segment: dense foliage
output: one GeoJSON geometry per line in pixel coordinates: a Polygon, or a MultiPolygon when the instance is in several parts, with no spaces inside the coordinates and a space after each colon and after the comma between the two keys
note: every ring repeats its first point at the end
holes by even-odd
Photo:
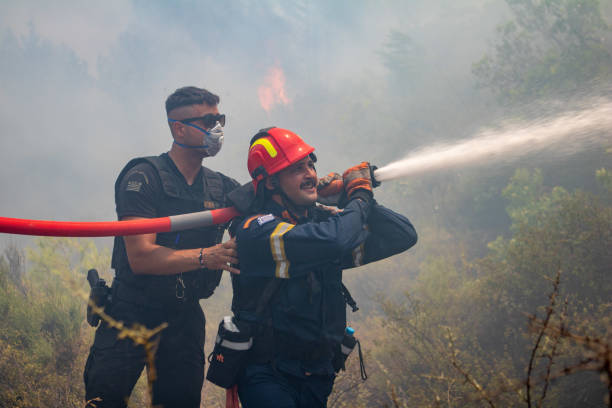
{"type": "Polygon", "coordinates": [[[568,90],[574,91],[598,78],[609,77],[612,73],[612,54],[604,46],[603,37],[610,28],[603,17],[599,0],[506,0],[514,18],[498,27],[498,37],[495,42],[493,51],[485,56],[473,66],[473,71],[481,86],[493,90],[502,101],[523,101],[568,90]]]}
{"type": "MultiPolygon", "coordinates": [[[[0,327],[0,407],[83,407],[83,389],[82,372],[90,344],[93,339],[93,331],[85,321],[86,288],[85,271],[95,264],[108,277],[109,251],[99,251],[92,241],[46,238],[37,240],[36,247],[28,250],[26,255],[12,246],[6,248],[0,260],[0,312],[2,316],[0,327]]],[[[138,391],[135,400],[143,400],[143,391],[138,391]]]]}

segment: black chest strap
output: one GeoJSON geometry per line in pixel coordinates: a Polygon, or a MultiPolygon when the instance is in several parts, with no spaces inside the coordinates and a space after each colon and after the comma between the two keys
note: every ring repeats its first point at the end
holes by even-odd
{"type": "Polygon", "coordinates": [[[261,320],[263,316],[265,310],[276,293],[280,287],[283,283],[283,280],[276,278],[272,278],[270,282],[266,285],[260,297],[256,307],[255,314],[257,318],[261,320]]]}
{"type": "Polygon", "coordinates": [[[359,310],[359,308],[356,303],[349,291],[343,283],[342,284],[342,292],[344,299],[345,303],[351,307],[353,313],[359,310]]]}

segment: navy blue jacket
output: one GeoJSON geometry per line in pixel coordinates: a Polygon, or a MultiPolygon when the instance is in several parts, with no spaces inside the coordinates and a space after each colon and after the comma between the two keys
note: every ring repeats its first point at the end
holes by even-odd
{"type": "Polygon", "coordinates": [[[401,252],[413,246],[417,239],[415,229],[407,218],[375,203],[353,198],[341,212],[335,215],[315,207],[305,219],[293,223],[285,210],[274,201],[269,200],[262,214],[242,220],[235,231],[237,243],[241,274],[233,276],[234,297],[232,308],[238,319],[249,321],[262,321],[262,316],[256,316],[255,311],[261,294],[272,279],[283,279],[282,284],[266,309],[266,317],[273,327],[277,357],[281,360],[301,360],[287,363],[288,371],[328,374],[333,373],[331,366],[334,351],[342,340],[346,325],[346,306],[342,284],[342,270],[382,259],[401,252]],[[289,348],[303,353],[284,353],[289,348]],[[332,350],[322,354],[321,350],[332,350]]]}

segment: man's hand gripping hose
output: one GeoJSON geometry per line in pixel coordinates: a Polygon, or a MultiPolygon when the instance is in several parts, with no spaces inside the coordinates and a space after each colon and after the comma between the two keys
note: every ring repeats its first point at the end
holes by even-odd
{"type": "Polygon", "coordinates": [[[355,195],[358,194],[361,199],[371,199],[373,196],[372,188],[380,184],[374,179],[374,173],[375,167],[370,166],[369,162],[363,162],[346,170],[343,174],[344,189],[349,200],[355,195]]]}
{"type": "MultiPolygon", "coordinates": [[[[347,201],[347,192],[345,188],[345,182],[343,176],[338,173],[333,172],[319,179],[317,186],[318,197],[317,202],[325,206],[343,207],[347,201]]],[[[357,190],[365,185],[365,189],[371,192],[373,188],[379,186],[380,182],[376,179],[374,173],[377,167],[364,162],[356,166],[350,168],[345,173],[352,184],[352,192],[357,190]],[[368,177],[366,173],[366,165],[369,170],[369,178],[370,182],[367,181],[368,177]],[[365,180],[359,181],[365,176],[365,180]]]]}

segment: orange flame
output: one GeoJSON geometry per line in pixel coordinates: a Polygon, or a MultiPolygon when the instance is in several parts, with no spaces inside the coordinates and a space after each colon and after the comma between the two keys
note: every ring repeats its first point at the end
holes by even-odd
{"type": "Polygon", "coordinates": [[[267,76],[264,78],[264,82],[258,89],[258,94],[261,105],[268,113],[274,105],[280,104],[287,105],[290,101],[286,94],[285,87],[285,75],[281,68],[277,67],[273,67],[269,69],[267,76]]]}

